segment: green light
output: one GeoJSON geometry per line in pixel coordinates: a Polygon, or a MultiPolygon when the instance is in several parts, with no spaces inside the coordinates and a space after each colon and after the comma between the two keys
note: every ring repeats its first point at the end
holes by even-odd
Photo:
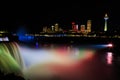
{"type": "Polygon", "coordinates": [[[20,73],[21,72],[21,68],[19,64],[16,60],[11,54],[8,48],[8,46],[3,43],[1,44],[0,45],[0,69],[4,71],[5,73],[9,73],[13,72],[16,73],[20,73]]]}

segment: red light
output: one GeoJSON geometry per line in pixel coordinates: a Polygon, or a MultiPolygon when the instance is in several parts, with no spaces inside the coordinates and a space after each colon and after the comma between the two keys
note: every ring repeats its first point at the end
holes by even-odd
{"type": "Polygon", "coordinates": [[[72,22],[73,26],[75,23],[76,22],[72,22]]]}

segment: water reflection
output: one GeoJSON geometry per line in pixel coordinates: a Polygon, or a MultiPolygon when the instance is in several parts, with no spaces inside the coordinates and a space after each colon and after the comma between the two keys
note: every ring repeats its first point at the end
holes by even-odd
{"type": "Polygon", "coordinates": [[[107,64],[112,64],[113,58],[113,53],[111,52],[107,52],[107,57],[106,55],[107,60],[107,64]]]}

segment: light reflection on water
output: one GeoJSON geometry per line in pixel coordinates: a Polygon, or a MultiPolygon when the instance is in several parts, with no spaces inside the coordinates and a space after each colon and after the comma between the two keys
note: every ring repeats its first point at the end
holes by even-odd
{"type": "Polygon", "coordinates": [[[113,58],[113,53],[111,52],[107,52],[107,58],[106,56],[107,60],[107,64],[112,64],[113,58]]]}

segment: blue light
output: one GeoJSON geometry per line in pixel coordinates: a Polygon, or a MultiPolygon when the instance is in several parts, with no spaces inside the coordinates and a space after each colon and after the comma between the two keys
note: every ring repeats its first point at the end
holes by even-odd
{"type": "Polygon", "coordinates": [[[30,41],[34,40],[34,36],[19,36],[18,40],[19,39],[21,41],[30,41]]]}
{"type": "Polygon", "coordinates": [[[106,48],[106,45],[104,44],[100,44],[96,45],[88,45],[88,47],[93,48],[99,49],[106,48]]]}
{"type": "Polygon", "coordinates": [[[18,37],[19,36],[22,36],[26,34],[27,32],[24,26],[20,26],[17,32],[18,37]]]}

